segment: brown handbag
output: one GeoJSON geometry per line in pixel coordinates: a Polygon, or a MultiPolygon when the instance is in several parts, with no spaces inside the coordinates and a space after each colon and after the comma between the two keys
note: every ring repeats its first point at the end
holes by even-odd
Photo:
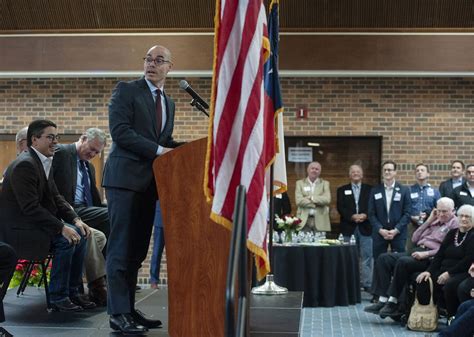
{"type": "Polygon", "coordinates": [[[438,311],[437,307],[434,303],[433,298],[433,283],[431,277],[429,278],[430,290],[430,300],[429,304],[425,305],[421,305],[418,300],[416,291],[415,294],[415,300],[413,305],[412,305],[408,320],[407,325],[410,330],[419,331],[429,332],[433,331],[437,329],[438,321],[438,311]]]}

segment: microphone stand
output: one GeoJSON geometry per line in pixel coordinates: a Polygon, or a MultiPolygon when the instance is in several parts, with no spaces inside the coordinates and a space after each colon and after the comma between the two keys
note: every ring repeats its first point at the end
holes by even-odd
{"type": "Polygon", "coordinates": [[[208,118],[209,116],[209,114],[207,112],[202,106],[196,99],[193,99],[190,103],[191,106],[195,107],[200,111],[206,115],[208,118]]]}
{"type": "Polygon", "coordinates": [[[268,252],[270,263],[270,272],[266,276],[266,280],[264,284],[260,286],[252,288],[251,293],[257,295],[279,295],[288,294],[288,288],[278,286],[274,281],[274,276],[271,272],[273,269],[273,230],[275,222],[274,202],[273,191],[274,169],[273,163],[270,168],[270,188],[269,227],[268,252]]]}

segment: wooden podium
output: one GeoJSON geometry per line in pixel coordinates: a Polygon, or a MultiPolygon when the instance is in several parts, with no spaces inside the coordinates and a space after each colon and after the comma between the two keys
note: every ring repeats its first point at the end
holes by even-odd
{"type": "Polygon", "coordinates": [[[207,139],[203,138],[186,144],[156,159],[153,166],[162,212],[165,237],[168,277],[169,317],[169,336],[174,337],[215,337],[224,335],[225,287],[231,232],[209,218],[211,207],[206,201],[203,191],[203,181],[207,139]]]}

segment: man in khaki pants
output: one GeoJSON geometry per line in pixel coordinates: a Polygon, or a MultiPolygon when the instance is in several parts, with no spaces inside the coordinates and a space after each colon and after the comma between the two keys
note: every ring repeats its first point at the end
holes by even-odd
{"type": "Polygon", "coordinates": [[[329,182],[321,178],[320,179],[321,167],[320,163],[315,161],[309,164],[307,170],[308,175],[305,179],[299,180],[296,183],[295,197],[297,208],[297,215],[302,221],[298,227],[299,230],[316,232],[317,231],[323,231],[327,232],[331,230],[329,215],[329,207],[331,199],[330,188],[329,182]]]}

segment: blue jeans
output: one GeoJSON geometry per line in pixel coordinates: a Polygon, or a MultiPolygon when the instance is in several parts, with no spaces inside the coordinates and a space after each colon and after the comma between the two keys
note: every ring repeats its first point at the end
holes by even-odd
{"type": "MultiPolygon", "coordinates": [[[[361,234],[358,227],[354,230],[354,236],[355,236],[360,258],[361,272],[361,286],[365,288],[371,288],[373,269],[373,243],[372,236],[366,236],[361,234]]],[[[343,237],[347,243],[350,239],[350,237],[343,237]]]]}
{"type": "Polygon", "coordinates": [[[151,262],[150,271],[150,283],[159,284],[159,278],[160,266],[165,243],[164,233],[162,221],[161,210],[159,201],[157,201],[156,206],[154,223],[154,227],[153,240],[154,240],[153,247],[151,262]]]}
{"type": "Polygon", "coordinates": [[[52,303],[59,302],[71,297],[77,296],[79,293],[79,287],[82,281],[82,274],[84,263],[84,259],[86,251],[87,240],[84,239],[77,227],[69,224],[64,225],[76,230],[82,237],[79,243],[75,245],[69,243],[65,237],[58,233],[52,240],[52,251],[54,255],[52,262],[49,287],[50,297],[52,303]]]}
{"type": "Polygon", "coordinates": [[[467,336],[472,336],[474,333],[474,326],[472,323],[474,319],[474,299],[463,302],[458,309],[456,314],[456,318],[450,326],[440,332],[438,336],[443,337],[460,336],[458,337],[467,336]]]}

